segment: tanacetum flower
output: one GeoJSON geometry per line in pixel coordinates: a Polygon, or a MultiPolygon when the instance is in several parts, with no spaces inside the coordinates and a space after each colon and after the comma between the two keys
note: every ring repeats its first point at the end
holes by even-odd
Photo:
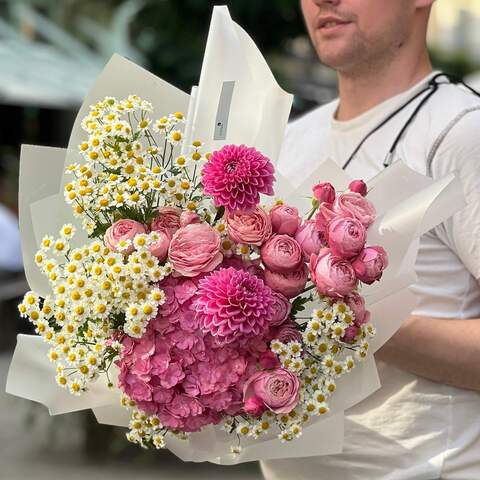
{"type": "Polygon", "coordinates": [[[196,308],[200,327],[204,332],[208,332],[215,337],[218,344],[225,344],[243,338],[256,337],[262,335],[268,328],[273,318],[274,310],[273,306],[274,302],[273,293],[271,289],[265,285],[261,279],[247,272],[230,267],[221,269],[200,280],[196,308]]]}
{"type": "Polygon", "coordinates": [[[250,148],[244,145],[227,145],[212,154],[202,170],[202,181],[205,193],[212,196],[217,207],[223,206],[231,213],[239,211],[245,213],[251,212],[260,202],[260,194],[273,195],[274,168],[269,159],[254,148],[250,148]]]}

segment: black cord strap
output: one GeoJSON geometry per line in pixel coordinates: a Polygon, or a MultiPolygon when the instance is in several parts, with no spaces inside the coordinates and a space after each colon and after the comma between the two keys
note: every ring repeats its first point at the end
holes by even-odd
{"type": "Polygon", "coordinates": [[[384,162],[385,167],[389,166],[399,143],[406,131],[423,107],[439,88],[442,84],[461,84],[474,94],[480,97],[480,93],[466,84],[461,80],[449,74],[441,72],[432,77],[428,82],[427,86],[398,108],[393,112],[384,120],[367,134],[361,141],[341,168],[346,169],[356,156],[367,140],[395,117],[413,102],[427,92],[429,92],[421,101],[402,128],[392,145],[388,153],[384,162]],[[442,77],[445,77],[447,81],[442,83],[437,80],[442,77]]]}

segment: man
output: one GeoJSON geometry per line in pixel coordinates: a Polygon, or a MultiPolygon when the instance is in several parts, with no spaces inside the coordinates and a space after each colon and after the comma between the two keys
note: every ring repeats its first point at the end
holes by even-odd
{"type": "Polygon", "coordinates": [[[480,99],[464,87],[451,84],[443,77],[435,78],[427,52],[426,35],[432,0],[302,0],[301,4],[309,34],[321,61],[338,72],[339,100],[311,112],[290,126],[279,163],[279,170],[295,182],[314,170],[314,164],[330,157],[344,167],[352,178],[368,179],[382,171],[384,162],[403,160],[411,168],[439,179],[455,169],[463,181],[468,206],[449,220],[422,237],[417,263],[418,282],[414,288],[419,300],[418,306],[396,334],[376,355],[382,389],[346,413],[344,450],[342,454],[321,457],[263,462],[262,467],[266,480],[424,480],[435,479],[480,480],[480,131],[480,99]],[[399,140],[390,159],[388,153],[398,136],[399,140]],[[433,77],[440,86],[429,85],[433,77]],[[383,126],[369,136],[379,125],[383,126]]]}

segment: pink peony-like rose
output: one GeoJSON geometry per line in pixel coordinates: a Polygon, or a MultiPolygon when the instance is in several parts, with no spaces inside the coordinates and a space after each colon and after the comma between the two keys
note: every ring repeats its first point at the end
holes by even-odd
{"type": "Polygon", "coordinates": [[[128,219],[123,219],[116,222],[107,229],[104,238],[105,245],[112,251],[117,251],[118,245],[120,241],[130,240],[132,243],[125,252],[129,254],[133,252],[135,248],[134,249],[133,241],[136,235],[146,233],[146,229],[144,225],[136,221],[128,219]]]}
{"type": "Polygon", "coordinates": [[[353,343],[353,342],[359,333],[360,331],[359,327],[355,325],[349,325],[351,326],[347,327],[344,335],[341,339],[343,342],[348,343],[353,343]]]}
{"type": "Polygon", "coordinates": [[[356,287],[358,282],[353,268],[351,263],[339,257],[335,256],[329,248],[322,248],[318,255],[312,255],[310,261],[310,271],[312,282],[316,285],[317,289],[321,294],[335,298],[342,298],[352,292],[356,287]]]}
{"type": "Polygon", "coordinates": [[[349,185],[348,189],[352,192],[358,193],[364,197],[367,195],[367,187],[364,181],[362,180],[353,180],[349,185]]]}
{"type": "Polygon", "coordinates": [[[253,211],[260,201],[260,194],[273,195],[274,168],[270,160],[254,148],[243,145],[227,145],[212,154],[202,170],[202,180],[205,194],[212,196],[217,207],[224,206],[229,213],[241,212],[246,213],[253,211]]]}
{"type": "Polygon", "coordinates": [[[248,402],[250,398],[255,397],[260,398],[268,409],[277,414],[281,414],[288,413],[293,410],[299,401],[300,382],[297,376],[289,371],[282,368],[278,368],[274,370],[264,371],[260,371],[251,376],[246,382],[244,388],[244,403],[248,402]]]}
{"type": "Polygon", "coordinates": [[[274,300],[273,307],[273,315],[269,326],[278,326],[284,323],[287,319],[290,313],[291,309],[291,305],[288,299],[282,294],[274,291],[272,294],[274,300]]]}
{"type": "Polygon", "coordinates": [[[338,195],[332,207],[334,211],[337,215],[356,218],[367,228],[374,222],[376,215],[375,209],[372,203],[370,202],[360,194],[355,192],[348,192],[338,195]]]}
{"type": "Polygon", "coordinates": [[[159,261],[162,262],[166,259],[171,239],[171,236],[167,229],[163,228],[156,231],[160,238],[157,242],[149,246],[149,250],[152,255],[158,258],[159,261]]]}
{"type": "Polygon", "coordinates": [[[316,222],[313,220],[307,220],[304,224],[300,226],[295,235],[295,239],[298,243],[302,249],[304,255],[304,259],[308,262],[312,253],[318,253],[322,246],[325,239],[323,234],[316,228],[316,222]]]}
{"type": "Polygon", "coordinates": [[[204,333],[210,333],[219,345],[230,343],[234,341],[241,341],[261,336],[270,328],[274,312],[274,299],[272,290],[259,278],[243,270],[237,270],[231,267],[217,270],[199,281],[199,287],[195,304],[199,325],[204,333]]]}
{"type": "Polygon", "coordinates": [[[275,332],[272,332],[275,338],[286,344],[290,342],[296,341],[300,342],[302,339],[302,335],[293,322],[294,321],[289,321],[283,325],[278,328],[275,332]]]}
{"type": "Polygon", "coordinates": [[[167,229],[171,236],[180,228],[180,216],[182,212],[179,208],[175,207],[163,207],[158,209],[157,216],[151,223],[150,228],[153,231],[161,230],[163,228],[167,229]]]}
{"type": "Polygon", "coordinates": [[[366,313],[365,306],[365,300],[363,296],[356,292],[353,292],[343,299],[348,307],[352,310],[354,317],[354,323],[359,327],[362,323],[366,313]]]}
{"type": "Polygon", "coordinates": [[[364,283],[371,284],[376,281],[380,280],[384,270],[388,265],[388,257],[386,251],[380,246],[368,246],[360,252],[360,254],[353,260],[352,264],[358,279],[364,283]]]}
{"type": "Polygon", "coordinates": [[[322,203],[319,208],[319,210],[315,218],[315,224],[318,231],[320,232],[323,243],[325,243],[327,236],[329,223],[339,215],[335,212],[334,212],[332,208],[332,204],[322,203]]]}
{"type": "Polygon", "coordinates": [[[301,293],[304,289],[308,279],[308,270],[305,264],[302,264],[298,270],[285,273],[273,272],[267,269],[265,272],[265,283],[273,290],[282,294],[288,298],[292,298],[301,293]]]}
{"type": "Polygon", "coordinates": [[[331,183],[323,182],[318,184],[313,187],[313,194],[315,199],[320,203],[328,203],[330,204],[334,202],[336,194],[334,188],[331,183]]]}
{"type": "Polygon", "coordinates": [[[366,229],[360,221],[354,218],[342,217],[338,217],[329,222],[327,241],[328,241],[328,245],[334,255],[338,256],[345,259],[350,259],[358,255],[365,245],[366,239],[366,229]]]}
{"type": "Polygon", "coordinates": [[[191,224],[177,230],[173,236],[169,249],[168,257],[174,269],[180,274],[187,277],[194,277],[202,273],[210,272],[216,268],[222,261],[223,257],[220,251],[220,236],[216,230],[206,224],[191,224]]]}
{"type": "Polygon", "coordinates": [[[235,214],[230,214],[226,216],[227,231],[230,237],[235,243],[260,246],[272,235],[272,227],[270,219],[266,212],[261,207],[256,207],[251,213],[243,214],[239,213],[235,214]]]}
{"type": "Polygon", "coordinates": [[[271,220],[273,232],[277,234],[284,234],[294,236],[301,222],[300,215],[299,217],[298,211],[295,207],[291,207],[287,205],[276,205],[270,210],[269,215],[271,220]]]}
{"type": "Polygon", "coordinates": [[[287,235],[274,235],[261,247],[261,258],[263,263],[269,270],[281,273],[285,273],[298,270],[303,260],[303,252],[296,240],[287,235]]]}
{"type": "Polygon", "coordinates": [[[196,223],[200,223],[201,221],[199,216],[194,212],[186,210],[187,211],[182,211],[182,212],[179,219],[180,225],[182,227],[184,227],[190,224],[196,223]]]}

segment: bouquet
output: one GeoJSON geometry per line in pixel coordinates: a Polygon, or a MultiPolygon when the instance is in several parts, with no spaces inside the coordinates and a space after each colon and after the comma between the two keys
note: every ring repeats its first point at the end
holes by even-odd
{"type": "MultiPolygon", "coordinates": [[[[366,185],[361,181],[352,182],[348,191],[338,194],[330,183],[315,184],[310,220],[302,221],[297,209],[279,202],[268,208],[260,205],[260,194],[274,195],[274,167],[270,160],[254,148],[243,145],[227,145],[211,154],[202,152],[202,141],[193,141],[186,155],[174,156],[174,148],[182,142],[184,115],[179,112],[153,120],[151,104],[135,95],[119,101],[109,96],[92,106],[90,114],[81,121],[87,136],[79,146],[80,162],[66,167],[71,179],[64,187],[65,198],[93,241],[74,249],[69,246],[76,227],[65,223],[57,238],[45,235],[34,260],[51,284],[53,294],[43,297],[28,291],[18,310],[35,325],[35,330],[50,346],[48,356],[55,365],[57,384],[78,396],[101,375],[112,387],[111,371],[113,364],[119,369],[117,385],[124,395],[121,402],[132,411],[128,439],[145,447],[164,447],[166,434],[183,434],[221,423],[235,442],[245,436],[259,437],[273,430],[285,442],[299,436],[310,418],[328,413],[328,400],[336,389],[336,379],[354,368],[355,360],[367,357],[368,339],[376,333],[359,290],[361,282],[370,284],[380,279],[388,259],[382,246],[366,246],[366,231],[375,219],[375,208],[366,198],[366,185]]],[[[232,444],[232,451],[239,452],[240,444],[232,444]]]]}
{"type": "MultiPolygon", "coordinates": [[[[372,355],[394,332],[413,305],[407,287],[414,281],[413,270],[418,237],[461,207],[461,196],[454,175],[435,183],[397,164],[367,185],[361,180],[350,181],[332,161],[321,164],[315,178],[293,186],[274,167],[290,103],[276,86],[266,90],[264,81],[247,87],[241,60],[258,59],[255,68],[272,82],[271,75],[248,36],[226,16],[226,9],[215,9],[199,88],[187,102],[184,94],[115,57],[82,108],[67,151],[24,149],[22,153],[20,207],[25,263],[32,291],[27,293],[18,310],[34,324],[38,337],[20,336],[8,378],[7,391],[47,404],[52,414],[91,408],[102,423],[128,426],[127,439],[146,448],[169,448],[185,460],[233,463],[255,459],[325,454],[341,451],[343,411],[380,387],[372,355]],[[224,86],[223,78],[235,78],[242,95],[225,115],[223,106],[212,114],[208,94],[213,85],[211,65],[223,65],[215,84],[224,86]],[[235,67],[218,60],[218,34],[232,33],[239,51],[235,67]],[[282,112],[274,121],[257,108],[261,97],[265,107],[282,104],[282,112]],[[115,93],[112,78],[118,79],[120,93],[133,87],[140,94],[156,91],[150,102],[137,95],[115,93]],[[30,255],[36,238],[41,242],[32,258],[47,284],[32,269],[30,255]],[[35,172],[45,180],[45,192],[28,186],[36,181],[35,172]],[[189,115],[177,110],[165,111],[170,103],[183,104],[189,115]],[[36,159],[53,162],[47,176],[36,159]],[[57,237],[47,228],[62,221],[57,237]],[[402,188],[386,197],[393,183],[402,188]],[[301,202],[310,190],[308,208],[301,202]],[[61,184],[61,194],[51,195],[61,184]]],[[[226,102],[222,86],[219,104],[226,102]]]]}

